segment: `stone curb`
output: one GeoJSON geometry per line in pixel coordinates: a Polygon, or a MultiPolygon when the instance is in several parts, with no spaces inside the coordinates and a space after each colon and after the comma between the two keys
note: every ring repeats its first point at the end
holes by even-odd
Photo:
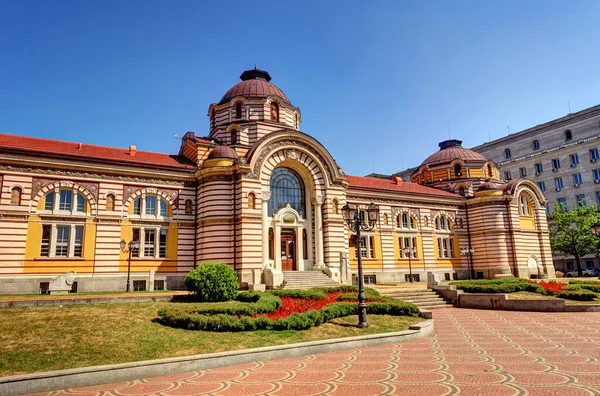
{"type": "Polygon", "coordinates": [[[457,308],[520,311],[545,312],[600,312],[600,305],[595,304],[567,305],[565,299],[555,300],[527,300],[509,299],[507,294],[466,293],[459,294],[457,308]]]}
{"type": "Polygon", "coordinates": [[[213,368],[252,362],[309,355],[341,350],[388,344],[400,343],[425,337],[432,334],[434,330],[434,321],[430,319],[411,326],[406,331],[350,337],[251,349],[190,356],[106,365],[2,377],[0,377],[0,395],[15,395],[105,384],[184,372],[203,370],[213,368]]]}

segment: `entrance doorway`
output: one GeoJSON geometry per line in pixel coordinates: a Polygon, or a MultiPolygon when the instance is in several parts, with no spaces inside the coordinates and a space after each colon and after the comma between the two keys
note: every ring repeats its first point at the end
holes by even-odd
{"type": "Polygon", "coordinates": [[[281,229],[281,263],[283,271],[291,271],[296,270],[296,233],[294,229],[281,229]]]}

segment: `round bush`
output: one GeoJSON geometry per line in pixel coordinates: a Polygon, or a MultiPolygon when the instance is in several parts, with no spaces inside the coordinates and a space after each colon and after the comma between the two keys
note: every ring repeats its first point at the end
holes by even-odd
{"type": "Polygon", "coordinates": [[[224,263],[212,262],[204,262],[198,267],[190,272],[185,279],[185,285],[188,291],[193,292],[198,300],[204,302],[208,302],[225,301],[233,299],[237,296],[239,287],[237,274],[234,270],[224,263]]]}

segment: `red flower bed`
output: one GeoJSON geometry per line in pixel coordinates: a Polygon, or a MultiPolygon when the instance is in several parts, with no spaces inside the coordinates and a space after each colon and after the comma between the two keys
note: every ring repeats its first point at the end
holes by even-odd
{"type": "Polygon", "coordinates": [[[536,283],[541,286],[545,289],[548,294],[556,294],[558,293],[567,286],[566,284],[562,283],[558,283],[538,282],[540,283],[536,283]]]}
{"type": "Polygon", "coordinates": [[[295,298],[289,297],[280,297],[282,301],[280,308],[275,311],[269,313],[265,313],[253,316],[254,317],[261,316],[265,316],[270,319],[275,320],[279,320],[289,316],[294,313],[302,313],[309,310],[319,310],[332,303],[341,302],[335,299],[344,292],[326,292],[328,299],[295,298]]]}

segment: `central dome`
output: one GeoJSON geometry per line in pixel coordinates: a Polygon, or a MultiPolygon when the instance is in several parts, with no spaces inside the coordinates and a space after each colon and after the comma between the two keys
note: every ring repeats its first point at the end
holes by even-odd
{"type": "Polygon", "coordinates": [[[485,162],[488,161],[486,157],[481,154],[471,150],[461,147],[462,141],[458,140],[447,140],[439,143],[440,150],[431,155],[424,160],[421,165],[435,165],[452,162],[453,160],[458,159],[468,162],[469,161],[481,161],[485,162]]]}
{"type": "Polygon", "coordinates": [[[237,96],[242,96],[248,98],[266,98],[270,96],[278,96],[286,103],[291,104],[288,98],[278,87],[271,83],[270,84],[271,77],[268,72],[254,68],[250,70],[244,71],[240,77],[241,81],[228,90],[222,98],[219,104],[222,104],[228,102],[233,98],[237,96]]]}

